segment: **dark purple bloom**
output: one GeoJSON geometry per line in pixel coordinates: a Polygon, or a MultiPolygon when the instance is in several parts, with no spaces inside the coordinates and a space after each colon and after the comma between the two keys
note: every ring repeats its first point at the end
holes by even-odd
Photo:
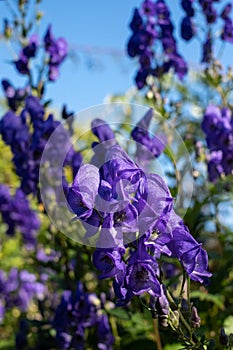
{"type": "Polygon", "coordinates": [[[91,126],[93,134],[98,138],[100,142],[103,142],[114,139],[115,141],[115,135],[114,133],[107,123],[100,119],[96,119],[92,121],[91,126]]]}
{"type": "Polygon", "coordinates": [[[142,160],[150,160],[154,158],[154,157],[158,157],[163,151],[166,145],[166,141],[165,136],[158,136],[150,135],[149,131],[148,130],[151,120],[153,116],[153,111],[151,108],[139,122],[135,128],[133,130],[131,134],[132,138],[137,142],[137,150],[136,155],[137,159],[142,160]]]}
{"type": "Polygon", "coordinates": [[[194,15],[194,10],[192,4],[193,6],[193,0],[182,0],[181,4],[188,17],[193,17],[194,15]]]}
{"type": "Polygon", "coordinates": [[[173,256],[179,259],[183,266],[185,270],[188,274],[192,280],[200,282],[200,283],[207,282],[208,278],[213,274],[207,271],[208,265],[208,257],[206,252],[201,246],[190,234],[187,227],[183,223],[180,219],[180,222],[175,225],[171,223],[173,227],[172,234],[173,237],[167,245],[171,251],[173,256]]]}
{"type": "Polygon", "coordinates": [[[224,172],[222,164],[223,155],[221,150],[217,151],[212,151],[210,155],[209,154],[208,165],[208,169],[209,179],[211,182],[215,182],[224,172]]]}
{"type": "Polygon", "coordinates": [[[186,16],[186,17],[183,18],[181,25],[181,35],[184,40],[189,41],[196,33],[196,29],[193,22],[191,17],[186,16]]]}
{"type": "Polygon", "coordinates": [[[8,111],[1,120],[0,123],[0,129],[2,137],[4,141],[7,145],[12,145],[14,141],[15,137],[15,135],[17,132],[22,126],[22,119],[18,116],[12,111],[8,111]]]}
{"type": "Polygon", "coordinates": [[[232,3],[227,3],[229,4],[226,4],[221,13],[220,17],[225,20],[228,18],[231,12],[232,8],[232,3]]]}
{"type": "Polygon", "coordinates": [[[23,75],[28,75],[30,71],[29,72],[28,62],[28,58],[21,54],[18,60],[14,62],[15,64],[15,66],[18,72],[23,75]]]}
{"type": "Polygon", "coordinates": [[[143,20],[141,15],[140,14],[138,9],[136,8],[134,11],[133,17],[131,23],[130,22],[130,27],[134,33],[135,32],[141,30],[143,27],[143,20]]]}
{"type": "Polygon", "coordinates": [[[34,57],[35,57],[38,45],[38,39],[37,35],[32,35],[29,39],[29,44],[27,46],[26,45],[22,51],[23,56],[27,58],[28,59],[34,57]]]}
{"type": "Polygon", "coordinates": [[[109,325],[107,316],[101,308],[101,303],[95,293],[85,293],[82,285],[79,281],[76,292],[75,294],[68,290],[64,291],[61,301],[56,310],[56,313],[53,324],[56,331],[56,338],[58,345],[64,349],[69,348],[73,348],[83,350],[85,349],[85,331],[90,328],[97,327],[97,333],[98,343],[97,347],[99,350],[108,349],[112,349],[112,345],[114,341],[110,325],[109,325]]]}
{"type": "Polygon", "coordinates": [[[233,23],[231,19],[230,18],[226,18],[225,21],[223,29],[221,36],[222,40],[225,41],[232,43],[233,41],[233,23]]]}
{"type": "Polygon", "coordinates": [[[186,74],[187,74],[188,70],[187,64],[181,55],[177,55],[176,56],[175,55],[171,61],[172,65],[174,68],[175,72],[177,75],[179,79],[183,79],[186,74]]]}
{"type": "Polygon", "coordinates": [[[66,40],[62,38],[55,39],[52,33],[52,28],[50,24],[45,35],[44,39],[45,49],[50,55],[50,64],[55,65],[60,65],[67,55],[68,47],[66,40]]]}
{"type": "Polygon", "coordinates": [[[190,320],[193,328],[199,328],[201,323],[201,319],[198,314],[197,309],[194,305],[192,308],[192,310],[190,320]]]}
{"type": "Polygon", "coordinates": [[[98,317],[97,322],[97,333],[99,341],[97,346],[99,350],[111,350],[113,349],[112,346],[114,343],[115,339],[112,333],[108,318],[106,314],[102,314],[98,317]]]}
{"type": "Polygon", "coordinates": [[[143,69],[141,68],[137,73],[135,79],[135,80],[137,87],[139,90],[146,86],[146,82],[148,75],[149,77],[150,71],[147,69],[143,69]]]}
{"type": "Polygon", "coordinates": [[[29,204],[23,192],[19,188],[16,192],[14,197],[11,197],[8,190],[6,186],[2,185],[0,187],[0,192],[2,196],[0,203],[0,213],[1,211],[3,221],[8,225],[7,234],[12,235],[16,234],[16,230],[20,231],[23,237],[24,242],[28,248],[31,248],[35,245],[37,232],[40,226],[40,222],[38,218],[35,213],[30,209],[29,204]]]}
{"type": "Polygon", "coordinates": [[[16,111],[26,96],[28,92],[29,89],[28,88],[24,89],[15,89],[11,83],[8,80],[4,79],[2,81],[2,86],[4,90],[7,101],[10,108],[14,111],[16,111]]]}
{"type": "Polygon", "coordinates": [[[37,97],[32,96],[28,96],[26,100],[25,107],[25,108],[30,115],[32,124],[35,126],[41,126],[41,122],[43,121],[44,113],[45,113],[40,101],[37,97]]]}
{"type": "Polygon", "coordinates": [[[105,157],[107,149],[116,144],[115,135],[111,128],[110,127],[107,123],[100,119],[96,119],[91,122],[92,133],[98,138],[99,142],[93,142],[92,147],[93,150],[95,154],[94,155],[91,161],[92,164],[97,166],[100,167],[105,161],[105,157]]]}
{"type": "Polygon", "coordinates": [[[159,296],[161,291],[160,290],[160,284],[156,276],[158,273],[158,266],[154,259],[148,254],[141,240],[137,249],[131,256],[129,260],[126,272],[125,283],[126,288],[134,295],[139,295],[143,294],[147,292],[151,295],[155,296],[159,296]]]}
{"type": "Polygon", "coordinates": [[[95,198],[98,193],[99,179],[99,175],[98,168],[92,165],[87,164],[82,166],[81,166],[76,176],[72,185],[69,190],[68,197],[68,201],[72,211],[76,214],[78,218],[88,218],[92,215],[95,204],[95,198]]]}
{"type": "Polygon", "coordinates": [[[61,116],[62,114],[62,119],[66,120],[69,119],[69,118],[74,116],[74,112],[68,112],[67,110],[67,106],[65,105],[63,105],[62,111],[61,116]]]}
{"type": "Polygon", "coordinates": [[[217,18],[217,12],[215,8],[214,9],[213,4],[211,0],[199,0],[200,5],[202,6],[203,12],[206,18],[207,22],[207,23],[212,24],[210,23],[215,23],[217,18]]]}
{"type": "Polygon", "coordinates": [[[125,272],[125,264],[123,260],[122,261],[122,256],[124,253],[124,251],[121,252],[117,249],[98,249],[94,252],[93,257],[93,262],[96,268],[102,272],[99,276],[99,278],[103,279],[101,278],[117,277],[118,280],[122,280],[122,275],[124,278],[125,272]]]}
{"type": "Polygon", "coordinates": [[[130,57],[134,57],[142,54],[148,47],[152,45],[154,38],[152,32],[145,29],[142,29],[142,30],[135,32],[131,37],[128,43],[127,49],[130,57]]]}
{"type": "Polygon", "coordinates": [[[144,0],[143,5],[142,3],[142,7],[144,15],[149,16],[155,16],[156,12],[156,4],[151,0],[144,0]]]}
{"type": "Polygon", "coordinates": [[[204,42],[203,46],[202,57],[201,62],[204,63],[210,63],[213,57],[212,48],[212,39],[210,35],[208,35],[205,42],[204,42]]]}
{"type": "Polygon", "coordinates": [[[225,330],[222,326],[220,333],[219,338],[219,340],[221,345],[228,345],[229,341],[229,337],[226,335],[225,330]]]}

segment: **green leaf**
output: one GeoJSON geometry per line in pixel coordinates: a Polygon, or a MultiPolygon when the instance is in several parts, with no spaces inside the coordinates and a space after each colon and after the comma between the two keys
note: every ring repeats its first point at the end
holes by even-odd
{"type": "Polygon", "coordinates": [[[233,315],[228,316],[224,321],[224,324],[223,324],[226,334],[228,334],[233,333],[233,315]]]}
{"type": "Polygon", "coordinates": [[[225,299],[223,295],[218,294],[212,295],[214,294],[207,294],[200,291],[195,291],[191,292],[191,298],[198,298],[202,301],[210,302],[214,304],[219,308],[223,310],[224,308],[224,299],[225,299]]]}
{"type": "Polygon", "coordinates": [[[125,309],[121,308],[115,308],[117,309],[107,310],[106,310],[108,314],[117,318],[119,318],[125,320],[130,320],[130,316],[128,312],[125,309]]]}

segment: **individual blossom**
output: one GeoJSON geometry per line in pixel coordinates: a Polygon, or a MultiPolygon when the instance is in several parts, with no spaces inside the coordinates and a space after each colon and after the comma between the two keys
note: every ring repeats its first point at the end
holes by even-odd
{"type": "Polygon", "coordinates": [[[202,8],[204,14],[206,18],[207,23],[210,24],[215,23],[217,19],[217,12],[213,5],[213,2],[209,0],[199,0],[199,2],[202,8]]]}
{"type": "MultiPolygon", "coordinates": [[[[188,229],[180,219],[180,222],[172,227],[172,238],[167,244],[172,253],[172,256],[176,257],[181,263],[188,274],[192,280],[197,281],[201,283],[207,283],[208,279],[212,274],[208,270],[208,257],[206,251],[202,247],[191,235],[188,229]]],[[[176,215],[173,214],[172,219],[176,219],[176,215]]],[[[172,221],[171,224],[173,226],[172,221]]]]}
{"type": "Polygon", "coordinates": [[[33,35],[29,38],[29,42],[20,52],[18,60],[15,61],[15,66],[18,72],[23,75],[30,75],[29,62],[30,59],[35,57],[36,55],[37,50],[38,46],[38,39],[37,35],[33,35]]]}
{"type": "Polygon", "coordinates": [[[192,327],[195,328],[199,328],[201,323],[201,319],[198,314],[197,309],[194,305],[192,308],[191,315],[190,319],[192,327]]]}
{"type": "Polygon", "coordinates": [[[229,16],[231,12],[232,8],[232,3],[229,3],[225,5],[221,13],[220,17],[225,20],[228,19],[229,16]]]}
{"type": "Polygon", "coordinates": [[[219,177],[223,174],[224,174],[223,165],[222,167],[223,154],[221,150],[217,151],[212,151],[208,157],[208,168],[209,180],[212,182],[216,182],[219,177]]]}
{"type": "Polygon", "coordinates": [[[184,40],[189,41],[196,33],[196,29],[191,17],[186,16],[186,17],[183,18],[181,25],[181,35],[184,40]]]}
{"type": "Polygon", "coordinates": [[[204,63],[210,63],[213,57],[213,46],[212,39],[210,35],[207,35],[206,41],[204,42],[202,50],[202,57],[201,62],[204,63]]]}
{"type": "Polygon", "coordinates": [[[224,24],[224,25],[221,36],[222,40],[228,42],[232,43],[233,41],[233,24],[232,19],[228,17],[228,18],[225,19],[224,24]]]}
{"type": "Polygon", "coordinates": [[[133,140],[137,142],[137,147],[136,156],[138,160],[150,160],[154,158],[154,157],[158,157],[163,151],[166,145],[166,137],[163,135],[158,136],[152,135],[150,135],[149,130],[149,126],[153,116],[153,111],[151,108],[139,122],[135,128],[133,130],[131,134],[133,140]]]}
{"type": "Polygon", "coordinates": [[[186,13],[187,16],[189,17],[193,17],[194,15],[194,11],[193,4],[194,0],[182,0],[181,3],[182,8],[183,8],[186,13]]]}
{"type": "Polygon", "coordinates": [[[49,26],[44,37],[44,40],[45,50],[49,55],[49,60],[48,67],[49,65],[48,76],[50,81],[56,81],[59,76],[59,67],[66,57],[68,52],[68,48],[67,41],[63,38],[61,38],[55,39],[52,32],[52,28],[50,24],[49,26]]]}
{"type": "Polygon", "coordinates": [[[92,158],[91,163],[96,166],[100,167],[105,161],[105,155],[108,148],[116,144],[115,135],[113,131],[108,124],[104,121],[100,119],[94,119],[91,124],[92,133],[97,137],[99,142],[96,142],[96,141],[92,143],[92,148],[94,152],[94,156],[92,158]]]}

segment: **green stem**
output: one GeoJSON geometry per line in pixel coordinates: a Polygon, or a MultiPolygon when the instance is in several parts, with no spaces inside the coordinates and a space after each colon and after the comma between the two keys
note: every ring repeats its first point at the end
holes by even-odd
{"type": "Polygon", "coordinates": [[[152,319],[154,332],[155,336],[155,340],[157,345],[157,350],[163,350],[162,347],[161,339],[160,336],[158,323],[158,319],[152,319]]]}

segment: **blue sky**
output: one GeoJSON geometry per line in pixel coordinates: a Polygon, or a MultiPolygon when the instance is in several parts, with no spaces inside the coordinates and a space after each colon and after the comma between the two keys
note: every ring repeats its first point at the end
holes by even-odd
{"type": "MultiPolygon", "coordinates": [[[[122,0],[114,1],[104,0],[98,1],[94,0],[84,1],[79,0],[59,1],[47,1],[43,0],[40,7],[44,14],[44,18],[40,33],[43,35],[48,23],[52,23],[55,36],[64,36],[68,41],[72,52],[76,51],[76,60],[67,60],[61,68],[61,75],[59,80],[54,84],[50,84],[47,91],[47,97],[52,98],[54,107],[59,108],[65,101],[72,110],[77,112],[85,108],[102,103],[105,96],[109,94],[119,93],[123,93],[132,86],[136,67],[134,63],[124,55],[126,43],[130,33],[128,26],[134,7],[139,5],[142,1],[130,0],[122,0]],[[111,52],[115,50],[121,54],[120,57],[103,54],[102,52],[111,52]],[[91,54],[83,54],[83,49],[87,50],[89,46],[91,54]],[[92,67],[94,62],[97,67],[92,67]]],[[[185,57],[195,63],[197,63],[200,57],[197,41],[190,44],[180,43],[180,50],[185,57]]],[[[6,64],[0,68],[0,77],[7,76],[16,84],[21,82],[13,68],[6,64]]],[[[176,24],[178,24],[183,13],[179,5],[179,0],[174,1],[167,1],[171,5],[172,13],[172,17],[176,24]]],[[[233,52],[233,46],[227,45],[223,59],[224,64],[230,63],[233,52]]],[[[9,54],[1,41],[0,53],[1,57],[5,60],[9,59],[9,54]]],[[[6,15],[2,1],[0,4],[0,12],[3,19],[6,15]]]]}

